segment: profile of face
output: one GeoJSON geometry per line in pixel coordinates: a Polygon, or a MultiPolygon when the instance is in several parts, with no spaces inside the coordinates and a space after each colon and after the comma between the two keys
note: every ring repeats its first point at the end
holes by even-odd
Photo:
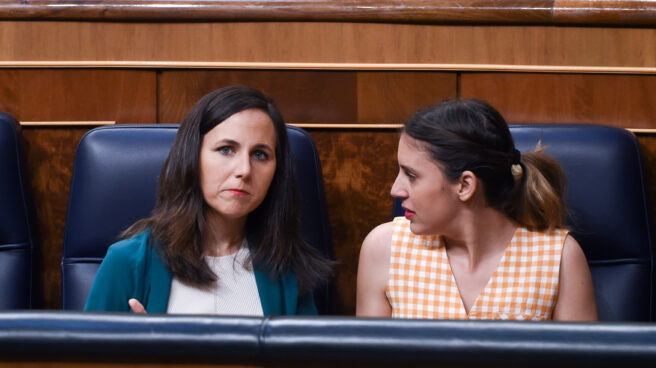
{"type": "Polygon", "coordinates": [[[424,143],[415,139],[404,133],[400,138],[397,155],[399,166],[399,171],[391,190],[391,195],[402,200],[402,206],[405,211],[405,217],[411,221],[410,227],[412,232],[419,235],[443,234],[448,233],[458,210],[462,205],[457,194],[459,185],[457,180],[452,182],[448,180],[439,164],[433,160],[427,150],[423,148],[424,143]]]}
{"type": "Polygon", "coordinates": [[[204,135],[200,150],[200,183],[204,200],[214,215],[227,219],[243,219],[260,205],[266,196],[276,170],[276,157],[275,153],[277,141],[274,124],[267,113],[258,109],[247,109],[234,114],[213,128],[204,135]]]}

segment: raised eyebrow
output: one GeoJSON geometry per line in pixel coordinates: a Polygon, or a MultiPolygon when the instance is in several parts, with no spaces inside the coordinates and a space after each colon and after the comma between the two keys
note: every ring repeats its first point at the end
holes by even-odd
{"type": "Polygon", "coordinates": [[[262,143],[254,145],[253,149],[258,150],[265,150],[270,152],[274,152],[274,151],[269,145],[262,143]]]}
{"type": "Polygon", "coordinates": [[[399,165],[399,167],[403,170],[407,172],[413,172],[415,171],[411,168],[404,165],[399,165]]]}
{"type": "Polygon", "coordinates": [[[229,139],[221,139],[214,144],[217,145],[223,145],[225,144],[233,146],[240,146],[240,144],[236,141],[229,139]]]}

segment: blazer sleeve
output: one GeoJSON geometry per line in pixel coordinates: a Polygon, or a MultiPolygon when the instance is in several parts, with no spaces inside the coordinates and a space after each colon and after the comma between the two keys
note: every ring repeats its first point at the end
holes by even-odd
{"type": "Polygon", "coordinates": [[[134,294],[134,287],[135,283],[134,276],[133,261],[120,242],[109,248],[108,252],[101,264],[95,278],[84,308],[85,311],[107,311],[130,312],[128,301],[134,294]]]}

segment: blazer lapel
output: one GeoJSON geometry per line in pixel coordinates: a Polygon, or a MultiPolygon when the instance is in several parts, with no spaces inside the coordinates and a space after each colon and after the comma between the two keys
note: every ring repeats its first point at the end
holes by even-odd
{"type": "Polygon", "coordinates": [[[146,285],[144,305],[148,313],[166,313],[168,307],[168,303],[172,279],[171,275],[164,265],[158,253],[154,250],[152,246],[148,246],[149,252],[148,253],[145,275],[146,278],[145,283],[146,285]]]}
{"type": "Polygon", "coordinates": [[[253,266],[256,283],[262,306],[264,316],[273,315],[279,315],[283,314],[284,309],[281,286],[278,278],[273,278],[258,264],[254,262],[253,266]]]}

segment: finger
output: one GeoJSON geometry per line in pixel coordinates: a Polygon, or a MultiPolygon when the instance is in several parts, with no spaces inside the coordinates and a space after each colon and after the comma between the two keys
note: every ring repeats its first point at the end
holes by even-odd
{"type": "Polygon", "coordinates": [[[133,299],[129,299],[128,303],[133,313],[138,314],[146,314],[146,311],[142,304],[136,299],[132,298],[133,299]]]}

